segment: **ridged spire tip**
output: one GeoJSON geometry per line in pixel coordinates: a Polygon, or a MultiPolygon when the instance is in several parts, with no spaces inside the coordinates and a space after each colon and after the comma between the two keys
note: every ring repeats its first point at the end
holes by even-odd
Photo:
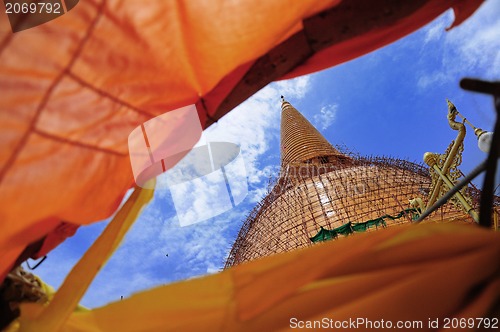
{"type": "Polygon", "coordinates": [[[285,99],[283,95],[281,95],[281,104],[282,102],[281,106],[282,110],[285,110],[285,108],[290,107],[291,107],[290,103],[287,101],[285,99]]]}

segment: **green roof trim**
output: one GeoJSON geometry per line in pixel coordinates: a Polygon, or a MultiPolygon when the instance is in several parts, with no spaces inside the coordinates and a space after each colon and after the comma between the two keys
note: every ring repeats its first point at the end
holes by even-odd
{"type": "Polygon", "coordinates": [[[364,222],[356,223],[348,222],[345,224],[332,230],[325,229],[322,225],[318,232],[315,236],[310,238],[313,243],[326,241],[337,238],[339,234],[346,236],[355,232],[363,232],[370,228],[380,226],[385,227],[387,226],[384,219],[388,218],[392,220],[398,219],[402,217],[407,214],[411,214],[411,220],[417,220],[421,212],[420,209],[414,208],[410,208],[400,212],[395,216],[385,215],[375,219],[364,222]]]}

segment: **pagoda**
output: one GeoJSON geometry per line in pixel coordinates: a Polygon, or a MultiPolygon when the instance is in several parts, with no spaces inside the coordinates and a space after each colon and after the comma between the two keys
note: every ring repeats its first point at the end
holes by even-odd
{"type": "MultiPolygon", "coordinates": [[[[226,261],[225,268],[255,259],[273,254],[311,246],[326,240],[337,240],[359,233],[382,230],[386,228],[411,222],[417,219],[421,212],[422,204],[420,197],[426,197],[431,187],[431,179],[428,169],[422,165],[399,159],[379,157],[362,157],[341,151],[330,144],[316,128],[293,106],[282,98],[281,113],[281,172],[270,187],[267,194],[257,205],[246,218],[226,261]]],[[[472,221],[465,213],[451,204],[447,204],[436,213],[434,218],[442,221],[463,220],[472,221]]]]}

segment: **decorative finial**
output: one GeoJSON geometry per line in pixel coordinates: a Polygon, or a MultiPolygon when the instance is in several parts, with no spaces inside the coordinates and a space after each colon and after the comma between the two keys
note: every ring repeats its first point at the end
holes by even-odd
{"type": "Polygon", "coordinates": [[[454,104],[448,99],[446,99],[448,106],[449,112],[452,113],[458,112],[454,104]]]}
{"type": "Polygon", "coordinates": [[[459,116],[463,121],[461,122],[466,123],[472,127],[477,137],[478,137],[485,131],[481,129],[476,127],[469,121],[460,113],[458,111],[455,106],[450,100],[446,99],[448,104],[449,113],[453,120],[455,116],[459,116]]]}
{"type": "Polygon", "coordinates": [[[281,95],[281,100],[283,104],[285,101],[284,97],[285,96],[281,95]]]}

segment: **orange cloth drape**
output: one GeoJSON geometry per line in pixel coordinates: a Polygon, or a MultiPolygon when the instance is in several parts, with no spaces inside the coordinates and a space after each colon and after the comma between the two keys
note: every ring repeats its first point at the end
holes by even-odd
{"type": "Polygon", "coordinates": [[[77,225],[87,224],[110,216],[133,181],[127,147],[127,137],[132,130],[152,117],[189,104],[197,104],[203,128],[210,124],[209,118],[219,118],[250,95],[272,80],[299,75],[331,66],[370,51],[395,40],[425,24],[449,8],[460,8],[459,22],[476,9],[482,0],[435,0],[403,1],[385,0],[372,9],[394,14],[389,19],[380,14],[375,27],[366,26],[365,19],[356,20],[356,13],[349,9],[374,3],[367,0],[352,1],[345,13],[360,34],[329,38],[324,49],[311,46],[306,34],[314,32],[315,20],[309,22],[305,32],[303,21],[325,10],[344,8],[341,0],[290,1],[286,0],[230,1],[85,0],[61,17],[39,26],[13,34],[4,11],[0,12],[0,175],[0,280],[26,246],[55,230],[62,220],[77,225]],[[261,73],[257,64],[270,64],[254,85],[246,86],[252,79],[241,79],[249,73],[261,73]],[[286,60],[288,56],[300,53],[304,56],[291,65],[286,60]],[[277,51],[286,54],[276,60],[266,54],[277,51]],[[286,44],[286,40],[296,40],[303,44],[286,44]]]}

